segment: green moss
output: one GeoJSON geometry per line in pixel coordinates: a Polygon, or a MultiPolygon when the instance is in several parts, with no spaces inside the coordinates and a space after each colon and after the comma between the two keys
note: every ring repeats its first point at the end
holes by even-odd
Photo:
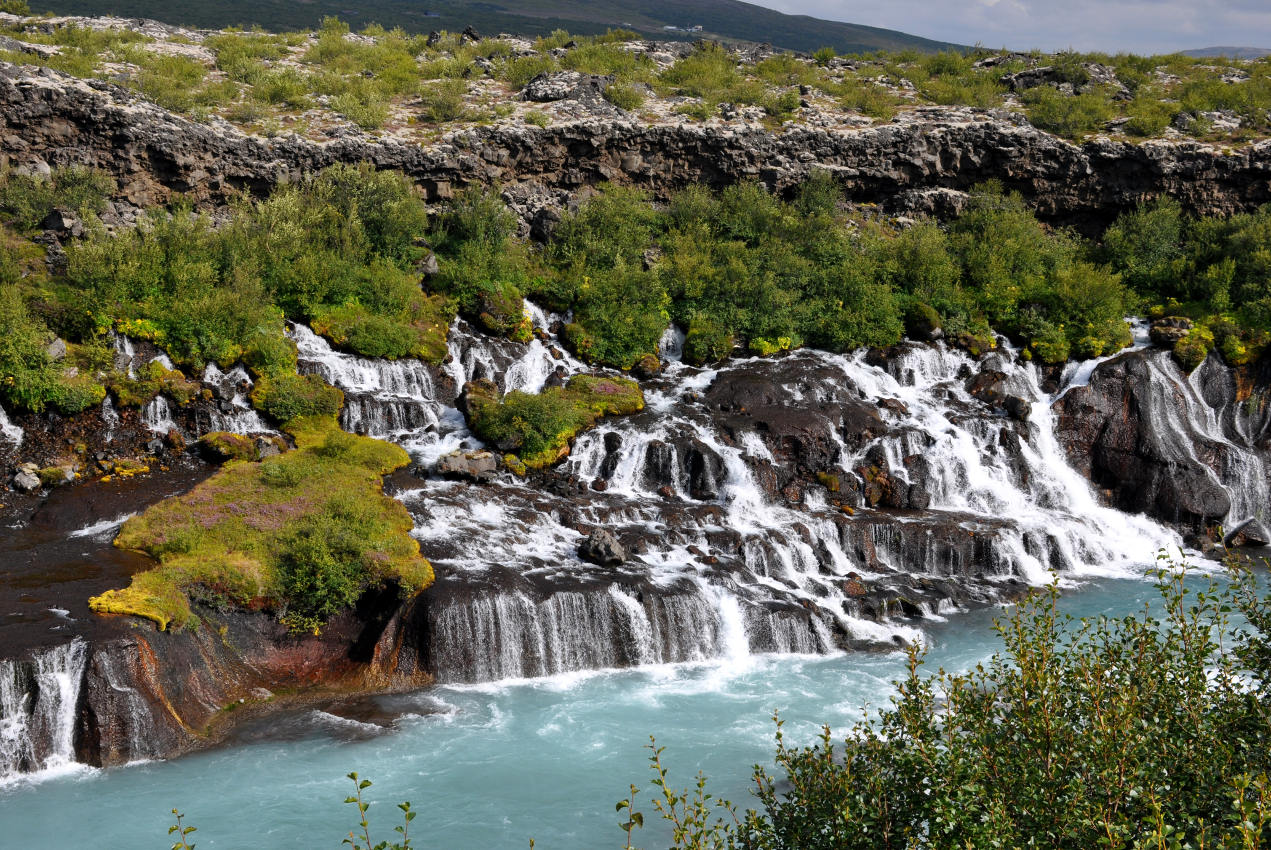
{"type": "Polygon", "coordinates": [[[404,450],[394,445],[341,432],[331,419],[297,420],[299,449],[263,461],[230,464],[188,494],[163,501],[125,523],[114,545],[143,552],[156,560],[156,566],[133,577],[129,587],[109,591],[90,600],[90,607],[99,613],[126,614],[151,619],[161,628],[196,625],[190,598],[214,598],[239,608],[272,610],[294,628],[316,629],[328,616],[352,604],[365,589],[387,582],[396,583],[404,593],[414,593],[432,583],[432,569],[409,533],[414,524],[404,506],[382,494],[381,476],[410,462],[404,450]]]}
{"type": "Polygon", "coordinates": [[[373,312],[359,303],[320,308],[315,312],[311,323],[313,330],[341,348],[364,356],[392,358],[413,357],[437,364],[446,357],[448,330],[454,312],[447,300],[440,296],[421,296],[410,303],[405,311],[397,315],[384,315],[373,312]]]}
{"type": "Polygon", "coordinates": [[[920,302],[914,302],[905,313],[905,332],[911,338],[923,341],[933,339],[936,333],[941,330],[942,326],[941,320],[938,312],[928,304],[920,302]]]}
{"type": "Polygon", "coordinates": [[[290,423],[294,420],[312,417],[332,417],[337,414],[343,405],[343,392],[329,385],[317,375],[291,375],[263,376],[254,386],[251,395],[252,405],[282,424],[290,423]]]}
{"type": "Polygon", "coordinates": [[[838,476],[824,472],[818,472],[816,475],[817,481],[828,490],[835,493],[840,492],[840,482],[838,476]]]}
{"type": "Polygon", "coordinates": [[[789,337],[780,337],[773,339],[758,337],[750,340],[748,347],[751,352],[762,357],[771,356],[782,351],[787,351],[794,347],[794,340],[789,337]]]}
{"type": "MultiPolygon", "coordinates": [[[[523,467],[535,469],[546,467],[567,456],[573,439],[581,432],[594,426],[601,417],[612,415],[627,415],[643,409],[644,399],[638,384],[627,378],[576,374],[564,387],[549,388],[538,395],[514,391],[500,399],[493,384],[487,381],[473,382],[467,387],[464,406],[471,426],[479,437],[502,451],[513,453],[523,467]]],[[[515,471],[517,464],[508,464],[515,471]]]]}
{"type": "Polygon", "coordinates": [[[1197,325],[1190,330],[1187,335],[1177,342],[1173,350],[1174,357],[1186,372],[1191,372],[1201,365],[1215,346],[1215,342],[1213,334],[1207,326],[1197,325]]]}
{"type": "MultiPolygon", "coordinates": [[[[261,461],[261,448],[256,437],[228,432],[211,432],[200,438],[197,444],[204,454],[219,462],[236,461],[261,461]]],[[[266,445],[272,445],[276,452],[271,449],[270,453],[284,452],[289,447],[282,438],[274,437],[266,445]]]]}
{"type": "Polygon", "coordinates": [[[178,370],[168,370],[160,362],[152,361],[136,379],[117,377],[110,382],[110,391],[118,405],[126,407],[141,407],[161,393],[167,396],[180,405],[188,404],[199,394],[201,387],[200,383],[187,379],[183,373],[178,370]]]}

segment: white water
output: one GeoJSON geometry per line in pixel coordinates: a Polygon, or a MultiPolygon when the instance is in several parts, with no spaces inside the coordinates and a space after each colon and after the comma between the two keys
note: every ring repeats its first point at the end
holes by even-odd
{"type": "Polygon", "coordinates": [[[141,422],[149,430],[158,434],[165,434],[177,428],[176,424],[172,417],[170,404],[167,398],[161,394],[156,396],[144,405],[141,411],[141,422]]]}
{"type": "Polygon", "coordinates": [[[74,764],[74,731],[77,718],[78,700],[87,654],[87,643],[77,638],[68,644],[42,651],[25,661],[0,660],[0,783],[15,781],[21,771],[47,776],[63,773],[74,764]]]}
{"type": "Polygon", "coordinates": [[[23,430],[18,426],[10,421],[7,414],[1,406],[0,409],[0,438],[12,443],[16,446],[20,446],[24,435],[23,430]]]}
{"type": "Polygon", "coordinates": [[[209,363],[205,368],[202,380],[205,385],[221,386],[228,385],[233,386],[233,393],[228,401],[229,411],[223,410],[220,405],[214,406],[210,413],[210,430],[244,434],[275,433],[251,406],[248,396],[253,383],[246,370],[241,366],[236,366],[226,374],[213,363],[209,363]]]}

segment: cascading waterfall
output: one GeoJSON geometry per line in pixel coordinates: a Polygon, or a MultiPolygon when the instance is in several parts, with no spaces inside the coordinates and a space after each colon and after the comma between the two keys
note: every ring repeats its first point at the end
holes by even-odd
{"type": "Polygon", "coordinates": [[[248,397],[253,382],[243,366],[237,366],[226,373],[210,362],[205,368],[202,380],[204,384],[229,389],[222,393],[223,402],[210,411],[209,430],[246,434],[275,433],[251,406],[248,397]],[[229,395],[229,399],[224,399],[224,395],[229,395]]]}
{"type": "Polygon", "coordinates": [[[0,439],[3,439],[17,446],[20,446],[24,436],[23,429],[10,421],[7,414],[4,409],[0,406],[0,439]]]}
{"type": "Polygon", "coordinates": [[[1153,409],[1160,414],[1154,435],[1159,445],[1174,461],[1183,462],[1205,471],[1214,483],[1228,495],[1232,506],[1223,524],[1230,529],[1251,518],[1261,525],[1264,539],[1267,533],[1268,505],[1271,498],[1271,477],[1262,456],[1250,447],[1256,442],[1247,431],[1247,422],[1239,410],[1219,410],[1207,403],[1202,383],[1208,363],[1185,376],[1170,362],[1168,353],[1160,352],[1147,358],[1153,409]],[[1214,447],[1215,461],[1207,461],[1196,454],[1197,444],[1214,447]],[[1235,433],[1229,436],[1224,418],[1235,433]],[[1241,437],[1244,446],[1234,440],[1232,436],[1241,437]]]}
{"type": "MultiPolygon", "coordinates": [[[[1040,390],[1038,370],[1005,351],[985,365],[944,346],[908,346],[885,367],[868,364],[865,352],[843,356],[806,350],[782,360],[783,365],[834,369],[855,395],[869,402],[899,401],[908,411],[888,432],[852,452],[839,436],[841,475],[852,477],[870,454],[881,451],[899,485],[913,485],[905,461],[919,454],[927,460],[930,506],[919,515],[889,516],[883,521],[847,525],[814,493],[798,509],[774,502],[756,480],[756,467],[774,460],[758,434],[725,435],[711,418],[675,405],[675,399],[708,389],[720,376],[751,367],[747,360],[704,371],[683,366],[673,357],[683,340],[672,330],[662,340],[668,374],[648,394],[649,415],[610,422],[580,437],[562,469],[582,481],[604,479],[605,496],[591,495],[577,518],[612,527],[639,525],[657,529],[661,551],[645,552],[640,566],[676,584],[677,592],[645,598],[712,600],[698,611],[713,612],[676,625],[650,615],[653,654],[613,648],[587,658],[555,654],[561,611],[523,595],[491,595],[450,608],[434,625],[439,643],[479,641],[494,660],[463,675],[485,677],[540,675],[588,666],[608,666],[726,655],[725,645],[745,651],[828,652],[841,645],[833,630],[863,644],[921,640],[921,632],[858,600],[844,587],[848,576],[885,582],[893,576],[1047,583],[1054,575],[1117,573],[1146,562],[1159,546],[1178,542],[1177,535],[1157,523],[1100,506],[1090,484],[1070,467],[1055,438],[1050,396],[1040,390]],[[1011,392],[1027,400],[1030,410],[1026,426],[988,411],[965,389],[965,378],[982,368],[1000,369],[1011,392]],[[723,533],[733,556],[727,579],[706,567],[688,548],[706,549],[723,533]],[[965,530],[975,543],[961,548],[932,536],[932,526],[965,530]],[[686,646],[669,645],[666,630],[682,628],[699,639],[686,646]],[[664,524],[667,495],[674,499],[675,528],[664,524]],[[745,638],[722,640],[727,621],[745,638]],[[741,612],[728,620],[720,611],[741,612]]],[[[450,561],[461,570],[483,570],[488,562],[593,575],[572,553],[578,535],[554,519],[523,510],[492,510],[467,503],[461,489],[415,493],[421,540],[453,533],[480,550],[450,561]]],[[[614,628],[613,596],[596,595],[577,616],[573,640],[598,647],[612,644],[614,628]]],[[[895,613],[918,617],[947,615],[955,606],[948,598],[908,599],[895,613]]],[[[516,501],[518,488],[503,488],[499,501],[506,508],[516,501]]],[[[1077,366],[1067,380],[1087,380],[1093,367],[1077,366]]],[[[447,663],[439,668],[458,676],[463,664],[447,663]]]]}
{"type": "Polygon", "coordinates": [[[178,427],[172,417],[170,405],[166,397],[161,394],[156,396],[143,406],[140,417],[143,425],[151,431],[160,434],[165,434],[178,427]]]}
{"type": "Polygon", "coordinates": [[[26,772],[55,769],[74,762],[74,735],[79,697],[88,651],[88,643],[78,638],[69,643],[41,652],[28,660],[0,660],[0,779],[26,772]]]}

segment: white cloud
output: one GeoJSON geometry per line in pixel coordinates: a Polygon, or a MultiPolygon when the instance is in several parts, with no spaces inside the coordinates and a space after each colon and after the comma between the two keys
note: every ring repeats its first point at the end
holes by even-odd
{"type": "Polygon", "coordinates": [[[994,47],[1053,50],[1071,47],[1081,50],[1160,52],[1217,45],[1271,48],[1271,3],[1266,0],[1131,0],[1122,3],[1105,0],[868,0],[750,0],[781,11],[900,30],[929,38],[994,47]]]}

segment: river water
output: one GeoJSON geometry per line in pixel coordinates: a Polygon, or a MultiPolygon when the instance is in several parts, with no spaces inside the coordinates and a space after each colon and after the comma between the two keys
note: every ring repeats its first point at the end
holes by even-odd
{"type": "MultiPolygon", "coordinates": [[[[165,845],[170,810],[177,806],[199,830],[193,836],[203,848],[338,847],[356,820],[353,807],[341,804],[352,785],[344,775],[353,769],[375,782],[369,793],[374,840],[390,837],[398,802],[409,799],[420,813],[413,826],[421,847],[461,850],[529,846],[574,850],[622,845],[613,803],[627,796],[628,783],[646,784],[648,735],[657,735],[677,785],[690,785],[698,769],[707,773],[714,791],[746,807],[751,765],[770,762],[773,749],[771,712],[780,710],[792,740],[810,742],[823,722],[841,730],[862,717],[862,708],[885,706],[906,661],[902,652],[807,656],[737,654],[717,661],[464,686],[445,686],[379,700],[376,713],[363,708],[361,721],[316,711],[297,713],[251,730],[235,745],[169,762],[146,763],[105,771],[71,765],[61,774],[19,780],[0,790],[0,833],[5,847],[91,847],[106,850],[165,845]]],[[[924,623],[931,668],[964,669],[985,658],[998,646],[990,622],[1003,611],[995,606],[924,623]]],[[[1098,578],[1066,594],[1061,605],[1077,615],[1134,611],[1157,595],[1153,584],[1139,579],[1098,578]]],[[[650,824],[643,837],[645,846],[659,846],[652,806],[643,805],[650,824]]]]}

